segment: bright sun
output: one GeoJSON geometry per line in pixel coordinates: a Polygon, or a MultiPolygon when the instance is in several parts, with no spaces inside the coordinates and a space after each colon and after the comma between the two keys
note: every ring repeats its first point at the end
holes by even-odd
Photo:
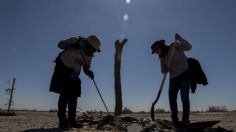
{"type": "Polygon", "coordinates": [[[131,3],[131,0],[126,0],[126,3],[129,4],[131,3]]]}

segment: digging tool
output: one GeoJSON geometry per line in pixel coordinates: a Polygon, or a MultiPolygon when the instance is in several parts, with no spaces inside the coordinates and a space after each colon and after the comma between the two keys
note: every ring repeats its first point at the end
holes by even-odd
{"type": "Polygon", "coordinates": [[[109,112],[105,103],[102,97],[100,92],[94,79],[92,79],[98,93],[106,109],[107,113],[109,113],[109,112]]]}
{"type": "MultiPolygon", "coordinates": [[[[150,114],[151,112],[151,119],[154,120],[154,107],[157,102],[158,101],[162,91],[164,84],[165,81],[167,76],[167,73],[165,73],[162,79],[161,83],[157,96],[155,100],[152,104],[150,114]]],[[[170,53],[170,57],[167,64],[168,68],[170,65],[170,63],[172,59],[173,55],[175,51],[175,47],[174,45],[170,51],[172,51],[170,53]]]]}

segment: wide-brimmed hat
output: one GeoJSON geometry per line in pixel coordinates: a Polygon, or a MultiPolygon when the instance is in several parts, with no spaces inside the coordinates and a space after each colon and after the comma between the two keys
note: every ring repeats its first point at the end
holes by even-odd
{"type": "Polygon", "coordinates": [[[101,42],[98,36],[94,35],[91,35],[85,39],[91,46],[97,50],[97,52],[100,52],[101,51],[100,46],[101,46],[101,42]]]}
{"type": "Polygon", "coordinates": [[[156,41],[153,43],[151,47],[152,53],[153,54],[159,49],[165,45],[165,40],[159,40],[157,41],[156,41]]]}

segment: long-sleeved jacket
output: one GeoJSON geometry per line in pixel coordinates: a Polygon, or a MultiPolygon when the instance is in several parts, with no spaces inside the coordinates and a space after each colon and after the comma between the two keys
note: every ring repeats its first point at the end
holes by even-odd
{"type": "MultiPolygon", "coordinates": [[[[170,78],[173,78],[178,76],[185,72],[189,67],[188,65],[187,58],[184,53],[184,51],[188,51],[191,50],[192,47],[190,43],[184,39],[183,38],[179,38],[176,43],[175,46],[176,47],[174,51],[172,59],[170,63],[169,68],[170,78]]],[[[162,73],[164,73],[164,66],[167,64],[170,57],[170,55],[173,49],[171,48],[169,48],[168,55],[166,57],[162,58],[160,58],[160,61],[162,73]]]]}
{"type": "Polygon", "coordinates": [[[188,58],[188,62],[191,76],[191,92],[194,93],[195,93],[195,92],[197,85],[198,84],[207,85],[208,83],[206,76],[203,70],[202,69],[200,64],[199,61],[193,58],[188,58]]]}
{"type": "Polygon", "coordinates": [[[54,70],[54,72],[52,76],[49,91],[50,91],[61,94],[65,94],[79,96],[81,95],[81,82],[79,76],[82,67],[83,65],[83,69],[86,74],[89,72],[88,68],[90,67],[92,56],[86,56],[84,53],[82,48],[73,48],[75,47],[73,46],[78,47],[77,41],[80,41],[76,38],[69,38],[71,39],[64,40],[60,42],[59,41],[58,47],[63,50],[57,57],[55,61],[56,63],[54,70]]]}
{"type": "Polygon", "coordinates": [[[65,66],[71,68],[72,68],[78,73],[80,73],[82,65],[83,66],[90,67],[92,59],[93,56],[89,56],[85,55],[84,51],[83,50],[83,43],[78,44],[81,39],[82,38],[80,38],[73,37],[66,40],[62,40],[64,41],[59,42],[58,47],[61,49],[65,50],[63,54],[62,54],[60,58],[65,66]],[[72,47],[76,45],[80,45],[81,47],[82,48],[74,48],[72,47]]]}

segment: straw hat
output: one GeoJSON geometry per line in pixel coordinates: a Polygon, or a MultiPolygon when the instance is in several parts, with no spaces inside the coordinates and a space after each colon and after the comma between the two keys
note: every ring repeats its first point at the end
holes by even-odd
{"type": "Polygon", "coordinates": [[[85,39],[91,46],[97,50],[97,52],[100,52],[101,48],[100,50],[101,43],[99,37],[95,35],[91,35],[85,39]]]}

